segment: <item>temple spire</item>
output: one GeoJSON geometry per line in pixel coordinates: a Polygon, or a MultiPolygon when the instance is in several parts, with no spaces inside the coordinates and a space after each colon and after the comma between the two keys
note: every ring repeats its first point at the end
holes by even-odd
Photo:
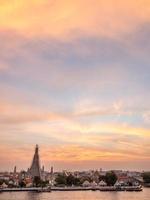
{"type": "Polygon", "coordinates": [[[39,157],[39,149],[38,145],[36,145],[35,150],[35,151],[32,163],[30,170],[30,173],[33,178],[36,177],[40,177],[41,179],[41,171],[39,157]]]}

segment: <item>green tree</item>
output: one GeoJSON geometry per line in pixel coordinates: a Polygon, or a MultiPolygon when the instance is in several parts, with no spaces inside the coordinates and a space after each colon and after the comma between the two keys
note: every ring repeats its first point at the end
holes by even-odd
{"type": "Polygon", "coordinates": [[[67,176],[63,174],[58,174],[58,175],[55,180],[56,181],[56,185],[62,185],[63,186],[67,184],[67,176]]]}
{"type": "Polygon", "coordinates": [[[33,180],[33,184],[35,187],[39,187],[41,185],[41,181],[40,177],[36,176],[35,176],[33,180]]]}
{"type": "Polygon", "coordinates": [[[43,181],[41,180],[40,186],[42,187],[46,187],[49,183],[49,181],[43,181]]]}
{"type": "Polygon", "coordinates": [[[22,187],[26,187],[26,185],[24,181],[23,180],[19,182],[19,187],[24,188],[22,187]]]}
{"type": "Polygon", "coordinates": [[[2,179],[0,179],[0,185],[4,184],[2,183],[4,182],[6,182],[2,179]]]}
{"type": "Polygon", "coordinates": [[[116,174],[112,171],[106,173],[105,180],[108,186],[113,186],[117,180],[117,178],[116,174]]]}
{"type": "Polygon", "coordinates": [[[81,186],[81,182],[79,178],[75,177],[74,180],[74,185],[77,186],[81,186]]]}
{"type": "Polygon", "coordinates": [[[101,180],[105,181],[105,179],[106,179],[104,175],[100,175],[99,177],[99,181],[103,181],[101,180]]]}
{"type": "Polygon", "coordinates": [[[142,175],[144,182],[145,183],[150,183],[150,172],[144,172],[142,175]]]}
{"type": "Polygon", "coordinates": [[[68,176],[67,175],[66,181],[68,186],[72,186],[73,185],[78,186],[82,183],[80,183],[80,179],[76,177],[71,174],[68,176]]]}
{"type": "Polygon", "coordinates": [[[74,184],[74,176],[70,174],[71,175],[67,176],[66,181],[67,185],[70,186],[74,184]]]}

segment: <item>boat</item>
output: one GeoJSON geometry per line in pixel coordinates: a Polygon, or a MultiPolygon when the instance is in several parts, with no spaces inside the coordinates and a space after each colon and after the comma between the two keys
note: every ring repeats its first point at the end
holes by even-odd
{"type": "Polygon", "coordinates": [[[99,190],[102,191],[117,191],[115,187],[113,186],[105,186],[103,187],[99,187],[99,190]]]}
{"type": "Polygon", "coordinates": [[[141,185],[137,186],[122,186],[118,187],[112,186],[99,187],[99,190],[102,191],[133,191],[138,192],[143,190],[141,185]]]}
{"type": "Polygon", "coordinates": [[[51,187],[47,187],[45,188],[41,188],[37,189],[37,192],[51,192],[51,187]]]}
{"type": "Polygon", "coordinates": [[[135,192],[142,191],[143,190],[142,186],[128,186],[124,187],[125,191],[137,191],[135,192]]]}

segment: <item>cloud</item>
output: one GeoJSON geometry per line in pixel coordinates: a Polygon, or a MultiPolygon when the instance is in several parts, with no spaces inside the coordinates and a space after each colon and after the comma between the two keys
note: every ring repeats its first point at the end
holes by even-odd
{"type": "Polygon", "coordinates": [[[130,115],[131,113],[131,112],[124,109],[124,106],[122,101],[115,102],[110,105],[104,104],[106,105],[101,105],[100,103],[92,101],[88,99],[84,99],[80,101],[79,101],[75,107],[74,114],[76,116],[104,116],[117,115],[115,116],[124,115],[130,115]]]}
{"type": "MultiPolygon", "coordinates": [[[[139,56],[137,58],[132,54],[127,45],[119,41],[105,37],[99,38],[101,37],[83,37],[67,42],[68,41],[63,42],[50,37],[38,38],[28,38],[19,34],[3,31],[0,35],[0,41],[2,46],[2,50],[0,54],[1,64],[5,70],[1,71],[2,81],[8,80],[14,83],[14,79],[19,81],[21,88],[22,83],[26,83],[26,87],[29,85],[35,87],[35,85],[48,89],[62,90],[72,88],[72,90],[84,89],[86,92],[91,91],[104,90],[110,92],[117,89],[119,91],[126,87],[130,84],[130,88],[127,89],[129,93],[134,93],[138,89],[140,93],[148,88],[148,84],[144,88],[139,86],[145,81],[149,82],[149,77],[145,77],[145,73],[149,71],[147,65],[144,65],[144,73],[139,64],[143,64],[143,58],[139,56]],[[138,72],[135,75],[135,70],[138,72]],[[135,61],[136,63],[131,66],[135,61]],[[139,65],[136,65],[137,61],[139,65]]],[[[134,49],[133,44],[132,49],[134,49]]]]}
{"type": "MultiPolygon", "coordinates": [[[[95,162],[101,162],[101,164],[107,162],[111,163],[112,162],[116,163],[114,162],[124,163],[127,167],[127,163],[132,161],[137,162],[141,160],[144,162],[149,159],[150,156],[149,153],[144,153],[146,152],[141,151],[141,145],[135,145],[131,148],[130,144],[132,143],[128,144],[129,148],[128,150],[124,147],[127,145],[125,145],[119,149],[104,149],[100,147],[93,147],[76,145],[72,145],[46,146],[42,145],[40,149],[40,153],[41,163],[53,163],[57,164],[57,162],[61,162],[63,164],[64,162],[70,165],[71,166],[74,162],[81,163],[79,162],[85,163],[87,167],[86,168],[91,165],[90,164],[92,161],[95,166],[95,162]]],[[[14,161],[18,160],[25,164],[27,168],[30,166],[32,158],[34,151],[33,147],[29,146],[30,145],[23,147],[16,147],[11,146],[6,148],[5,146],[1,145],[0,149],[2,153],[0,157],[2,162],[6,164],[8,159],[8,155],[13,159],[9,159],[12,164],[12,165],[17,164],[14,161]]],[[[147,149],[148,151],[148,146],[147,149]]]]}
{"type": "Polygon", "coordinates": [[[0,1],[0,42],[1,46],[0,57],[0,115],[1,143],[2,160],[4,165],[8,165],[8,156],[10,151],[13,161],[18,160],[20,166],[29,161],[24,158],[36,143],[42,144],[41,153],[46,163],[50,160],[59,163],[69,163],[72,167],[76,160],[81,164],[84,160],[90,167],[93,163],[97,166],[110,160],[116,162],[119,167],[124,161],[128,167],[132,160],[140,165],[141,161],[145,162],[144,167],[148,166],[145,161],[149,159],[149,110],[150,103],[149,86],[149,45],[148,37],[150,32],[149,27],[150,15],[149,11],[150,5],[149,0],[135,0],[129,1],[109,0],[95,1],[97,0],[75,1],[70,0],[54,1],[33,0],[29,2],[24,0],[0,1]],[[22,150],[20,144],[24,146],[22,150]]]}
{"type": "Polygon", "coordinates": [[[33,105],[21,104],[15,104],[8,102],[0,102],[0,113],[1,111],[0,119],[0,123],[3,124],[18,124],[35,122],[50,121],[56,121],[65,118],[63,115],[50,112],[42,110],[42,109],[34,107],[33,105]]]}
{"type": "Polygon", "coordinates": [[[69,119],[65,120],[60,119],[56,121],[51,121],[44,122],[38,121],[37,123],[31,121],[30,123],[23,124],[20,126],[14,124],[9,127],[9,126],[0,125],[2,131],[1,136],[1,160],[4,166],[8,166],[7,157],[9,154],[9,158],[13,158],[10,163],[15,164],[12,160],[19,160],[16,165],[22,166],[25,170],[25,166],[29,167],[33,152],[33,148],[36,142],[41,146],[40,151],[41,159],[43,163],[52,163],[57,164],[57,162],[67,163],[70,168],[74,162],[79,162],[88,163],[87,167],[91,166],[91,162],[93,162],[93,167],[95,166],[94,162],[98,161],[104,164],[106,162],[120,162],[118,163],[126,162],[125,166],[128,166],[129,161],[137,161],[141,162],[141,160],[144,162],[149,159],[149,130],[144,129],[140,128],[135,128],[118,124],[118,125],[106,123],[106,124],[99,123],[99,124],[94,123],[86,124],[78,123],[73,120],[69,119]],[[24,157],[28,154],[28,158],[24,157]],[[24,162],[24,165],[20,164],[24,162]]]}
{"type": "Polygon", "coordinates": [[[143,118],[145,122],[149,124],[150,122],[150,111],[145,111],[147,112],[143,113],[143,118]]]}
{"type": "Polygon", "coordinates": [[[32,1],[28,2],[24,0],[19,1],[13,0],[13,3],[8,0],[2,2],[1,7],[0,13],[1,23],[0,25],[2,29],[12,29],[27,35],[29,36],[46,35],[50,35],[53,37],[71,37],[77,34],[98,35],[106,35],[112,37],[119,37],[120,34],[122,34],[133,31],[136,28],[137,24],[141,23],[144,21],[148,21],[150,17],[149,13],[149,9],[150,5],[148,0],[140,0],[137,2],[136,0],[128,1],[109,0],[105,1],[88,0],[84,1],[77,0],[76,2],[72,1],[65,0],[61,1],[40,1],[42,0],[32,1]],[[86,9],[84,8],[86,3],[86,9]]]}

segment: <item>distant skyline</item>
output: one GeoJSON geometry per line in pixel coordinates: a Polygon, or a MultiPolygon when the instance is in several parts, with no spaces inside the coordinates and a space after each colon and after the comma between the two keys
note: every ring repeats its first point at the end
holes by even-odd
{"type": "Polygon", "coordinates": [[[19,170],[30,167],[35,145],[39,144],[41,162],[47,170],[53,165],[55,170],[67,169],[71,170],[82,169],[107,169],[150,170],[150,60],[149,56],[150,48],[150,0],[75,0],[33,0],[29,1],[23,0],[0,0],[0,117],[0,171],[11,170],[16,165],[19,170]]]}

